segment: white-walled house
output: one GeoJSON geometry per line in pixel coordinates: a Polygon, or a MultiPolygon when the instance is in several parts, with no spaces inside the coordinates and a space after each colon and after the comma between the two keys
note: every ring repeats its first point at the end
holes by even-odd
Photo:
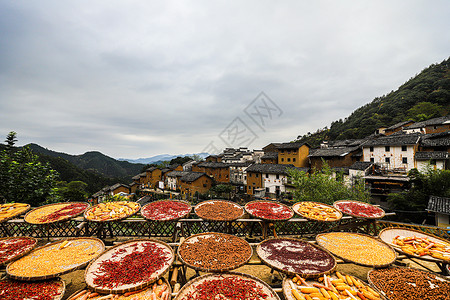
{"type": "Polygon", "coordinates": [[[418,151],[420,136],[419,134],[395,134],[372,139],[363,144],[363,161],[381,165],[384,170],[402,173],[406,173],[410,170],[416,167],[415,158],[415,153],[418,151]]]}

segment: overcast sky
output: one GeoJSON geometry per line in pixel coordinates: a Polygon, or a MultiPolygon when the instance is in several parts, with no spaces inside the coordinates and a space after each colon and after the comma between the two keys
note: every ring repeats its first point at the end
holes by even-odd
{"type": "Polygon", "coordinates": [[[409,0],[395,1],[332,0],[328,1],[110,1],[0,1],[0,134],[3,141],[9,131],[17,131],[20,146],[32,142],[56,151],[77,154],[95,150],[116,158],[138,158],[167,153],[172,154],[193,153],[232,146],[247,146],[251,149],[259,149],[271,142],[288,142],[303,134],[329,125],[332,121],[346,117],[357,108],[393,90],[431,64],[441,62],[450,56],[450,1],[409,0]]]}

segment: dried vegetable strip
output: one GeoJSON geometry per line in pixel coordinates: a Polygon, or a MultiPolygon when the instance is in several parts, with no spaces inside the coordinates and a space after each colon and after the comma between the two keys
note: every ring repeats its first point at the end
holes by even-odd
{"type": "Polygon", "coordinates": [[[279,299],[272,290],[261,283],[252,278],[230,273],[230,274],[205,275],[194,280],[186,285],[183,291],[180,292],[175,299],[180,300],[192,300],[215,299],[227,300],[244,299],[260,300],[265,299],[279,299]]]}
{"type": "Polygon", "coordinates": [[[101,294],[86,289],[81,291],[77,292],[67,299],[70,300],[83,300],[83,296],[88,298],[86,299],[93,300],[101,299],[106,300],[108,296],[110,299],[125,300],[168,300],[171,292],[170,287],[167,283],[161,279],[160,279],[152,285],[146,288],[139,290],[131,292],[120,294],[101,294]]]}
{"type": "Polygon", "coordinates": [[[399,235],[393,238],[392,243],[394,247],[398,247],[405,253],[409,255],[414,255],[422,257],[422,256],[429,255],[433,257],[438,259],[450,261],[450,245],[449,243],[433,241],[427,237],[423,237],[409,236],[407,237],[399,235]]]}
{"type": "Polygon", "coordinates": [[[100,240],[89,238],[81,238],[77,239],[72,239],[67,242],[63,241],[57,242],[34,250],[27,255],[8,265],[7,269],[7,273],[11,276],[18,278],[40,278],[48,276],[53,276],[67,272],[83,265],[99,255],[105,249],[104,245],[100,240]]]}
{"type": "Polygon", "coordinates": [[[291,218],[295,213],[287,206],[280,203],[275,202],[271,201],[253,201],[246,204],[245,209],[247,212],[255,217],[270,220],[286,220],[291,218]]]}
{"type": "Polygon", "coordinates": [[[335,255],[345,260],[354,262],[355,263],[367,266],[386,266],[394,262],[396,258],[395,251],[388,245],[369,236],[359,234],[343,232],[332,232],[330,233],[320,234],[315,237],[318,244],[328,250],[335,255]]]}
{"type": "Polygon", "coordinates": [[[195,213],[201,218],[209,220],[220,221],[235,220],[242,216],[244,211],[242,207],[235,203],[228,201],[214,200],[209,201],[205,201],[198,204],[195,208],[195,213]]]}
{"type": "Polygon", "coordinates": [[[296,203],[293,207],[293,211],[306,218],[321,221],[336,221],[340,219],[342,215],[338,210],[330,206],[321,203],[315,202],[306,202],[302,202],[296,203]]]}
{"type": "Polygon", "coordinates": [[[297,274],[293,276],[286,278],[283,284],[283,289],[287,300],[324,300],[328,299],[333,300],[343,299],[350,300],[381,300],[385,298],[368,285],[354,276],[342,274],[338,271],[330,275],[324,275],[314,280],[306,280],[297,274]]]}
{"type": "Polygon", "coordinates": [[[85,212],[85,219],[92,221],[109,221],[121,219],[125,218],[132,215],[138,211],[139,211],[140,207],[139,203],[128,201],[117,201],[111,202],[101,203],[91,208],[85,212]]]}
{"type": "Polygon", "coordinates": [[[22,203],[8,203],[4,204],[0,204],[0,223],[5,220],[9,219],[17,215],[19,215],[27,211],[30,206],[28,204],[22,203]]]}
{"type": "Polygon", "coordinates": [[[124,243],[109,250],[89,265],[85,272],[86,282],[90,287],[104,291],[121,291],[133,288],[149,283],[162,275],[170,266],[173,261],[174,257],[172,249],[161,242],[149,240],[136,241],[124,243]]]}
{"type": "Polygon", "coordinates": [[[26,237],[18,237],[16,238],[8,238],[0,240],[0,265],[8,261],[9,261],[15,257],[19,256],[35,247],[37,243],[37,240],[32,238],[26,237]]]}
{"type": "Polygon", "coordinates": [[[206,233],[193,236],[184,241],[179,248],[179,255],[184,262],[190,266],[198,269],[207,271],[218,270],[216,271],[230,270],[238,267],[246,263],[251,258],[252,252],[251,246],[244,240],[235,236],[221,233],[206,233]]]}
{"type": "Polygon", "coordinates": [[[335,259],[327,252],[305,241],[287,238],[275,238],[264,241],[257,246],[257,254],[264,262],[279,270],[290,273],[299,273],[305,276],[317,275],[332,271],[336,265],[335,259]]]}
{"type": "Polygon", "coordinates": [[[191,210],[191,206],[187,203],[182,201],[166,200],[158,201],[150,203],[144,206],[141,211],[142,216],[147,219],[151,220],[160,221],[164,221],[175,220],[183,217],[187,215],[191,210]]]}
{"type": "Polygon", "coordinates": [[[450,299],[450,281],[431,273],[421,270],[408,268],[390,267],[392,268],[376,269],[369,272],[368,277],[371,283],[382,292],[391,300],[403,300],[422,299],[445,300],[450,299]]]}
{"type": "Polygon", "coordinates": [[[370,204],[357,201],[351,201],[341,200],[343,201],[338,201],[334,203],[334,207],[346,214],[357,217],[368,218],[379,218],[383,217],[385,213],[383,209],[370,204]]]}
{"type": "Polygon", "coordinates": [[[56,280],[36,282],[27,282],[12,280],[2,280],[0,283],[0,299],[5,300],[49,300],[60,299],[64,292],[64,286],[62,280],[56,280]]]}

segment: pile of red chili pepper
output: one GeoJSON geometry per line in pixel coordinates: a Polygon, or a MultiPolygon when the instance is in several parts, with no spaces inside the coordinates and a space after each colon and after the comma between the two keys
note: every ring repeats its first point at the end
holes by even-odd
{"type": "Polygon", "coordinates": [[[69,216],[73,216],[78,214],[82,212],[88,207],[88,203],[72,203],[57,210],[45,216],[39,218],[38,221],[41,222],[51,222],[56,221],[64,217],[69,216]]]}
{"type": "Polygon", "coordinates": [[[55,296],[60,296],[62,291],[62,283],[58,281],[30,282],[25,282],[9,280],[0,281],[0,299],[7,300],[20,300],[24,299],[43,300],[53,300],[55,296]]]}
{"type": "Polygon", "coordinates": [[[153,220],[170,220],[177,219],[184,216],[190,212],[191,208],[188,204],[180,201],[166,200],[168,201],[159,201],[151,203],[145,206],[142,210],[142,214],[145,218],[153,220]]]}
{"type": "Polygon", "coordinates": [[[369,218],[373,218],[380,217],[382,216],[384,212],[382,209],[375,206],[369,204],[350,201],[346,202],[341,202],[335,203],[335,205],[341,212],[352,215],[357,216],[369,218]]]}
{"type": "Polygon", "coordinates": [[[124,285],[130,285],[149,280],[155,272],[163,267],[168,261],[170,257],[158,243],[150,242],[147,242],[138,244],[136,243],[128,245],[126,248],[133,247],[132,252],[122,257],[118,261],[117,257],[127,251],[125,248],[120,248],[111,256],[114,260],[109,259],[100,262],[98,270],[94,274],[93,283],[97,286],[112,289],[124,285]],[[139,247],[144,249],[139,252],[139,247]]]}
{"type": "Polygon", "coordinates": [[[208,299],[231,299],[235,300],[254,299],[254,300],[265,299],[269,297],[255,281],[235,276],[228,276],[215,279],[205,280],[195,286],[195,291],[190,292],[181,299],[199,300],[208,299]]]}
{"type": "Polygon", "coordinates": [[[17,256],[33,247],[36,243],[36,240],[29,238],[24,237],[22,238],[17,238],[7,239],[0,241],[0,264],[16,256],[17,256]]]}
{"type": "Polygon", "coordinates": [[[273,220],[290,219],[293,215],[293,213],[287,206],[274,202],[255,201],[247,204],[245,208],[251,214],[256,217],[273,220]]]}

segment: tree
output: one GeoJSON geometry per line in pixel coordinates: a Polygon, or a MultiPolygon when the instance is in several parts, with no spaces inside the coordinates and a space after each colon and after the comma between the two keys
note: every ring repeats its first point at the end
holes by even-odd
{"type": "Polygon", "coordinates": [[[369,199],[369,192],[365,190],[364,181],[356,180],[353,186],[348,186],[344,183],[342,174],[338,174],[334,178],[333,172],[326,162],[323,162],[322,170],[314,170],[311,175],[293,168],[288,170],[289,179],[295,187],[294,198],[297,201],[314,201],[328,204],[332,204],[334,201],[348,199],[357,200],[367,202],[369,199]]]}
{"type": "Polygon", "coordinates": [[[440,105],[428,102],[420,102],[418,103],[408,110],[408,117],[418,122],[441,116],[441,111],[443,111],[443,109],[440,105]]]}
{"type": "Polygon", "coordinates": [[[6,149],[7,151],[11,151],[12,150],[14,146],[17,141],[16,137],[17,133],[13,131],[11,131],[7,136],[5,141],[6,145],[6,149]]]}
{"type": "Polygon", "coordinates": [[[72,181],[68,183],[63,181],[62,181],[58,183],[58,193],[64,200],[69,201],[82,202],[87,200],[88,194],[87,190],[86,190],[88,185],[85,183],[81,181],[72,181]]]}
{"type": "MultiPolygon", "coordinates": [[[[0,151],[0,194],[9,202],[18,202],[27,203],[33,206],[37,206],[45,203],[58,201],[59,199],[56,193],[56,182],[58,175],[56,171],[52,170],[48,164],[43,164],[38,160],[38,156],[33,154],[29,147],[24,147],[14,152],[6,150],[0,151]]],[[[11,132],[8,136],[7,140],[11,141],[10,147],[13,147],[15,142],[15,133],[11,132]]]]}

